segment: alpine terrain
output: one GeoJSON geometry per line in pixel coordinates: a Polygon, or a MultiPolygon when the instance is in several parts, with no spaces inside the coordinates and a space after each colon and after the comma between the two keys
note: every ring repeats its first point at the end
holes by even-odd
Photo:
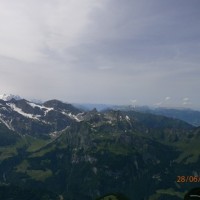
{"type": "Polygon", "coordinates": [[[1,98],[0,103],[0,199],[43,200],[112,200],[116,199],[137,200],[181,200],[190,189],[200,186],[200,127],[194,126],[178,119],[131,110],[116,110],[108,109],[100,112],[95,109],[88,111],[84,111],[68,103],[64,103],[58,100],[52,100],[39,104],[23,99],[22,98],[1,98]]]}

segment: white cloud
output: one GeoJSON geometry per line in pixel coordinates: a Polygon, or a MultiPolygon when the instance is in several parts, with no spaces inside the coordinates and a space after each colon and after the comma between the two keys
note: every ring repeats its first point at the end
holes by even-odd
{"type": "Polygon", "coordinates": [[[135,104],[139,101],[136,99],[135,99],[131,100],[132,105],[133,104],[135,104]]]}
{"type": "Polygon", "coordinates": [[[182,105],[185,106],[192,105],[190,98],[186,97],[185,96],[182,100],[182,105]]]}
{"type": "MultiPolygon", "coordinates": [[[[126,3],[119,0],[28,0],[7,0],[0,3],[0,90],[6,93],[18,93],[22,96],[30,95],[34,98],[59,98],[71,101],[78,101],[106,103],[129,103],[133,95],[138,97],[140,105],[151,105],[158,101],[158,105],[167,106],[178,105],[188,101],[179,101],[186,93],[192,100],[193,105],[199,105],[200,94],[198,93],[200,82],[200,71],[199,64],[200,60],[199,41],[200,29],[198,25],[200,14],[198,1],[191,2],[183,1],[182,6],[178,6],[177,1],[170,0],[166,1],[155,0],[151,1],[142,0],[126,1],[126,3]]],[[[137,103],[134,99],[133,103],[137,103]]]]}
{"type": "Polygon", "coordinates": [[[191,100],[187,97],[186,97],[182,99],[183,102],[187,102],[191,100]]]}
{"type": "Polygon", "coordinates": [[[14,1],[9,0],[0,2],[0,40],[1,44],[0,49],[0,55],[11,58],[32,62],[48,57],[48,51],[63,55],[63,51],[71,46],[76,45],[79,39],[84,32],[89,22],[89,15],[92,9],[97,5],[97,1],[85,0],[80,1],[78,0],[69,1],[61,0],[43,0],[45,1],[32,0],[28,1],[24,0],[14,1]]]}
{"type": "Polygon", "coordinates": [[[165,101],[168,101],[172,98],[168,96],[166,98],[165,96],[165,101]]]}
{"type": "Polygon", "coordinates": [[[99,66],[98,69],[101,70],[109,70],[114,68],[111,66],[99,66]]]}
{"type": "Polygon", "coordinates": [[[5,57],[28,61],[32,61],[36,58],[40,57],[42,55],[40,51],[38,51],[42,45],[42,41],[40,37],[39,26],[29,17],[28,12],[30,9],[26,3],[22,1],[13,2],[9,1],[1,1],[0,4],[0,40],[1,44],[0,49],[0,55],[5,57]]]}
{"type": "Polygon", "coordinates": [[[160,107],[158,106],[160,106],[164,103],[162,102],[158,102],[153,105],[160,107]]]}
{"type": "Polygon", "coordinates": [[[191,105],[193,103],[189,102],[183,102],[182,105],[186,106],[187,105],[191,105]]]}

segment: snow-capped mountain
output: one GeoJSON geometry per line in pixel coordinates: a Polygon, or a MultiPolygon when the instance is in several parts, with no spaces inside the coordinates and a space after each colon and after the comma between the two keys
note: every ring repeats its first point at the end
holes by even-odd
{"type": "Polygon", "coordinates": [[[117,112],[108,112],[104,113],[98,112],[95,108],[91,111],[84,112],[70,104],[62,102],[58,100],[50,100],[40,104],[35,103],[24,99],[16,100],[12,98],[10,101],[0,100],[0,123],[3,123],[7,128],[16,132],[21,135],[44,136],[58,136],[61,132],[74,125],[83,122],[87,124],[91,124],[93,128],[97,127],[103,123],[104,125],[116,123],[116,121],[122,121],[130,127],[130,118],[124,114],[117,114],[117,112]]]}
{"type": "MultiPolygon", "coordinates": [[[[134,112],[128,111],[120,112],[116,111],[110,112],[109,110],[102,112],[98,112],[95,108],[91,111],[87,111],[83,112],[81,109],[77,108],[70,104],[62,102],[58,100],[50,100],[45,102],[41,104],[32,102],[24,99],[17,100],[13,98],[10,100],[4,100],[0,99],[0,123],[4,124],[7,128],[16,132],[21,135],[48,136],[50,135],[55,136],[59,135],[62,131],[78,123],[85,122],[85,124],[90,124],[93,128],[97,127],[102,124],[106,126],[109,125],[109,126],[119,122],[118,126],[121,126],[127,130],[131,127],[135,126],[135,122],[137,122],[138,114],[134,112]]],[[[145,118],[148,118],[148,115],[141,114],[141,119],[145,115],[145,118]]],[[[150,119],[146,120],[150,122],[150,119]]]]}
{"type": "Polygon", "coordinates": [[[18,95],[8,94],[0,94],[0,99],[4,100],[5,101],[10,101],[12,99],[19,100],[22,98],[18,95]]]}
{"type": "Polygon", "coordinates": [[[0,122],[7,126],[11,130],[13,130],[21,134],[41,135],[45,135],[61,131],[67,127],[74,122],[78,122],[81,121],[81,111],[70,104],[67,104],[57,100],[52,100],[45,102],[42,104],[38,104],[22,99],[17,100],[13,98],[9,99],[11,100],[5,99],[0,99],[0,122]]]}

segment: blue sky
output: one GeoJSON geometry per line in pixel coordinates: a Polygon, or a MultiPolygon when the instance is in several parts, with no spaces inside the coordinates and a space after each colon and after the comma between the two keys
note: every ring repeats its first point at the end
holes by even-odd
{"type": "Polygon", "coordinates": [[[199,91],[200,85],[200,4],[200,0],[169,0],[165,1],[159,0],[75,0],[20,0],[16,1],[9,0],[0,2],[0,92],[18,94],[26,98],[49,99],[57,98],[64,101],[79,103],[99,103],[168,106],[200,108],[200,95],[199,91]]]}

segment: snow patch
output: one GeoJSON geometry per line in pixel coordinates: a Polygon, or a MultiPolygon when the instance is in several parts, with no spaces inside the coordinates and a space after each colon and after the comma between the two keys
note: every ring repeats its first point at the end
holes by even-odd
{"type": "Polygon", "coordinates": [[[27,102],[31,107],[36,108],[34,107],[39,107],[41,110],[44,106],[30,102],[27,102]]]}
{"type": "Polygon", "coordinates": [[[37,104],[31,102],[27,102],[29,105],[33,107],[33,108],[38,107],[42,110],[45,110],[44,113],[46,117],[46,114],[50,111],[54,109],[54,108],[45,107],[45,106],[37,104]]]}
{"type": "Polygon", "coordinates": [[[45,113],[45,117],[49,111],[54,110],[54,108],[47,108],[46,106],[45,110],[46,108],[45,113]]]}
{"type": "Polygon", "coordinates": [[[20,109],[21,108],[16,107],[16,105],[12,103],[7,103],[8,106],[10,106],[10,108],[21,115],[25,116],[24,117],[33,119],[40,120],[38,118],[42,116],[38,115],[29,114],[24,112],[20,109]]]}
{"type": "Polygon", "coordinates": [[[75,121],[80,122],[84,119],[82,119],[82,114],[84,113],[80,113],[76,115],[74,115],[71,113],[67,113],[63,111],[62,114],[71,118],[72,119],[77,120],[75,121]]]}
{"type": "Polygon", "coordinates": [[[127,116],[125,117],[127,121],[131,121],[130,120],[129,116],[125,115],[127,116]]]}
{"type": "Polygon", "coordinates": [[[4,124],[7,128],[14,131],[14,129],[11,125],[11,121],[10,123],[6,122],[1,116],[2,116],[0,113],[0,122],[4,124]]]}
{"type": "Polygon", "coordinates": [[[80,114],[76,115],[74,115],[71,113],[69,113],[68,116],[73,119],[74,119],[78,122],[83,121],[79,118],[80,114]]]}

